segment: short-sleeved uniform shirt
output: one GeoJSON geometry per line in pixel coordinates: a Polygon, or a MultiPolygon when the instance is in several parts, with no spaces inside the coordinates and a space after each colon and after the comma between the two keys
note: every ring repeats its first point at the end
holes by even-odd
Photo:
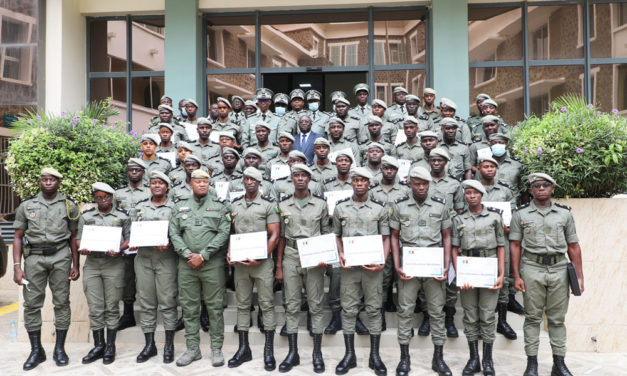
{"type": "Polygon", "coordinates": [[[78,231],[76,239],[81,239],[84,226],[86,225],[95,226],[99,226],[122,227],[122,240],[127,240],[130,236],[130,231],[131,221],[128,212],[119,208],[113,208],[107,213],[103,213],[98,210],[96,206],[82,213],[78,225],[78,231]]]}
{"type": "Polygon", "coordinates": [[[337,202],[333,216],[333,231],[337,237],[369,236],[370,235],[390,235],[388,210],[384,202],[371,198],[363,202],[355,202],[351,197],[337,202]]]}
{"type": "Polygon", "coordinates": [[[67,196],[59,193],[49,202],[44,198],[41,192],[36,195],[25,200],[18,207],[13,225],[13,229],[22,229],[29,244],[33,246],[56,244],[67,240],[71,237],[71,232],[77,229],[78,225],[78,219],[79,211],[77,205],[67,196]]]}
{"type": "Polygon", "coordinates": [[[441,231],[451,227],[451,220],[449,212],[444,199],[437,197],[429,197],[421,204],[416,201],[411,194],[395,201],[391,206],[390,210],[390,228],[394,229],[399,231],[399,239],[404,246],[431,247],[442,247],[442,236],[441,231]]]}
{"type": "Polygon", "coordinates": [[[504,228],[501,215],[501,210],[487,207],[484,204],[482,211],[478,213],[473,213],[467,210],[462,213],[457,215],[452,219],[453,223],[451,234],[451,243],[453,247],[458,247],[464,250],[491,250],[505,246],[504,228]]]}
{"type": "Polygon", "coordinates": [[[243,196],[239,197],[231,203],[231,211],[233,219],[233,229],[236,234],[267,231],[267,224],[275,223],[279,223],[279,216],[276,202],[272,196],[262,195],[259,191],[254,199],[249,201],[243,196]]]}

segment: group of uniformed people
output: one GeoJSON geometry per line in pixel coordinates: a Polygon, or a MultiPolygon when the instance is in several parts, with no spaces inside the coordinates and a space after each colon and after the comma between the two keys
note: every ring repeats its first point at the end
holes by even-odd
{"type": "Polygon", "coordinates": [[[509,128],[497,114],[498,105],[484,93],[477,97],[478,114],[464,121],[455,115],[456,103],[444,97],[436,107],[434,89],[425,88],[422,100],[401,87],[395,89],[393,106],[375,98],[369,106],[369,87],[360,83],[353,88],[357,105],[349,110],[350,102],[345,93],[332,92],[333,114],[320,111],[321,93],[297,89],[286,95],[259,88],[253,102],[240,97],[218,98],[209,118],[197,117],[198,105],[192,98],[179,101],[180,116],[175,118],[171,98],[163,97],[158,116],[141,139],[142,155],[127,162],[128,185],[116,190],[101,181],[92,185],[94,204],[80,214],[76,203],[58,191],[63,174],[52,168],[41,169],[41,193],[22,202],[16,213],[14,251],[15,283],[31,282],[24,290],[24,318],[32,349],[23,369],[32,369],[47,358],[40,342],[41,314],[46,284],[51,286],[55,308],[56,343],[53,358],[59,366],[69,363],[63,347],[70,321],[69,281],[79,278],[79,254],[85,255],[83,282],[95,347],[81,360],[86,364],[102,358],[105,364],[115,361],[115,332],[136,324],[132,305],[137,295],[141,311],[138,318],[147,343],[137,357],[139,364],[157,355],[155,340],[158,312],[162,315],[165,332],[164,363],[174,362],[174,332],[185,327],[186,350],[175,362],[181,367],[201,358],[199,329],[210,332],[212,365],[223,366],[225,288],[229,284],[236,293],[239,348],[227,364],[233,368],[253,359],[248,339],[254,287],[258,297],[258,325],[265,335],[263,359],[266,371],[276,370],[274,296],[277,282],[281,282],[286,321],[280,333],[288,337],[289,351],[277,368],[286,373],[300,363],[297,338],[301,310],[307,310],[307,328],[313,339],[313,371],[325,373],[321,336],[343,330],[346,353],[334,371],[341,376],[356,366],[354,334],[370,334],[369,366],[379,376],[388,372],[379,354],[381,331],[386,329],[385,311],[397,311],[400,358],[395,374],[408,375],[411,366],[409,344],[414,333],[412,322],[415,311],[424,313],[418,335],[431,335],[434,346],[432,368],[438,375],[452,375],[442,355],[446,337],[458,337],[454,319],[458,288],[446,279],[458,256],[498,258],[498,279],[490,289],[458,286],[470,356],[462,374],[495,375],[492,353],[495,331],[513,340],[517,335],[506,322],[507,309],[525,315],[525,350],[529,359],[524,375],[538,375],[537,354],[542,314],[546,312],[554,358],[553,375],[571,375],[564,362],[566,337],[564,319],[568,305],[567,257],[573,262],[583,291],[581,253],[570,209],[551,200],[555,180],[543,172],[528,175],[529,189],[523,182],[520,163],[508,156],[509,128]],[[403,247],[443,247],[444,275],[438,278],[409,277],[402,270],[403,247]],[[332,233],[336,236],[341,265],[320,264],[311,268],[301,268],[297,240],[332,233]],[[381,235],[386,263],[348,267],[345,262],[342,237],[381,235]],[[267,259],[230,262],[229,235],[267,231],[267,259]],[[169,245],[129,249],[130,222],[169,220],[169,245]],[[121,247],[102,253],[80,248],[84,225],[122,227],[121,247]],[[514,210],[511,226],[505,226],[500,211],[481,202],[509,202],[514,210]],[[350,197],[338,201],[330,214],[324,192],[351,190],[350,197]],[[329,276],[328,302],[332,312],[331,322],[325,327],[323,309],[325,275],[329,276]],[[514,300],[516,290],[523,292],[524,308],[514,300]],[[177,167],[160,155],[174,153],[177,167]],[[358,317],[363,309],[368,319],[365,325],[358,317]],[[120,319],[119,301],[124,300],[124,313],[120,319]],[[478,342],[483,341],[483,356],[479,357],[478,342]],[[177,320],[177,306],[182,307],[182,320],[177,320]],[[396,283],[396,303],[391,291],[396,283]]]}

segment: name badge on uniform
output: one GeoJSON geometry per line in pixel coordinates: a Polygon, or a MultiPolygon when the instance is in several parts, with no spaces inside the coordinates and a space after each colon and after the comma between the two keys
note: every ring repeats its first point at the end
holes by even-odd
{"type": "Polygon", "coordinates": [[[199,218],[198,218],[194,220],[194,225],[197,226],[201,226],[202,224],[202,220],[199,218]]]}

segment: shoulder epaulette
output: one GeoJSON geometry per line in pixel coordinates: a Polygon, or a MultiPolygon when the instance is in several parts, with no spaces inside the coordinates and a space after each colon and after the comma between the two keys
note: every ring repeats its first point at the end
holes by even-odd
{"type": "Polygon", "coordinates": [[[148,197],[146,198],[141,200],[136,203],[136,205],[142,202],[149,201],[150,199],[150,197],[148,197]]]}
{"type": "Polygon", "coordinates": [[[323,111],[323,113],[331,117],[332,116],[335,114],[333,112],[323,111]]]}
{"type": "Polygon", "coordinates": [[[120,186],[114,189],[117,191],[123,189],[127,187],[127,185],[122,185],[124,186],[120,186]]]}
{"type": "Polygon", "coordinates": [[[265,200],[270,202],[274,202],[275,200],[272,196],[262,195],[261,194],[261,198],[265,200]]]}
{"type": "Polygon", "coordinates": [[[408,182],[404,181],[399,181],[399,183],[398,181],[399,185],[406,186],[408,186],[408,182]]]}
{"type": "Polygon", "coordinates": [[[556,206],[570,211],[571,209],[571,207],[570,206],[558,203],[555,203],[556,206]]]}
{"type": "Polygon", "coordinates": [[[322,200],[325,200],[324,196],[318,193],[312,193],[312,196],[316,197],[322,200]]]}
{"type": "Polygon", "coordinates": [[[512,187],[507,183],[499,180],[498,183],[499,184],[507,188],[512,189],[512,187]]]}
{"type": "Polygon", "coordinates": [[[345,198],[336,202],[336,206],[341,203],[343,203],[348,201],[352,198],[350,197],[346,197],[348,198],[345,198]]]}
{"type": "Polygon", "coordinates": [[[379,186],[379,183],[375,183],[375,184],[369,186],[369,190],[371,190],[379,186]]]}
{"type": "Polygon", "coordinates": [[[264,176],[263,178],[262,176],[262,180],[264,180],[270,183],[272,183],[272,180],[269,178],[264,176]]]}
{"type": "Polygon", "coordinates": [[[285,195],[281,195],[280,200],[280,202],[282,202],[290,198],[291,196],[292,198],[292,194],[287,194],[285,195]]]}
{"type": "Polygon", "coordinates": [[[397,204],[402,202],[405,201],[409,200],[409,196],[403,196],[405,197],[401,197],[395,200],[395,204],[396,202],[397,204]]]}
{"type": "Polygon", "coordinates": [[[388,119],[389,122],[394,124],[398,124],[400,122],[404,120],[401,116],[400,118],[388,119]]]}
{"type": "Polygon", "coordinates": [[[433,196],[430,198],[434,201],[438,202],[442,204],[445,204],[446,202],[447,201],[443,198],[437,197],[438,196],[433,196]]]}
{"type": "Polygon", "coordinates": [[[431,118],[427,115],[423,114],[419,116],[418,119],[424,120],[428,120],[431,118]]]}
{"type": "Polygon", "coordinates": [[[96,209],[95,205],[94,207],[93,207],[82,212],[80,213],[82,214],[89,213],[87,212],[95,211],[96,209]]]}
{"type": "Polygon", "coordinates": [[[379,200],[375,198],[371,198],[371,201],[382,206],[385,206],[385,202],[379,200]]]}
{"type": "Polygon", "coordinates": [[[310,167],[314,166],[315,162],[312,162],[307,165],[309,167],[310,167]]]}
{"type": "Polygon", "coordinates": [[[526,208],[531,204],[529,203],[525,203],[527,204],[523,204],[516,207],[515,210],[520,210],[526,208]]]}
{"type": "Polygon", "coordinates": [[[285,177],[278,178],[274,180],[275,182],[278,181],[287,180],[289,176],[283,176],[285,177]]]}
{"type": "Polygon", "coordinates": [[[359,142],[358,143],[359,146],[364,145],[372,141],[368,140],[365,140],[367,141],[359,142]]]}
{"type": "Polygon", "coordinates": [[[399,147],[404,145],[408,142],[405,141],[401,143],[396,146],[399,147]]]}
{"type": "Polygon", "coordinates": [[[183,199],[180,197],[175,197],[173,201],[175,203],[177,203],[183,199]]]}
{"type": "Polygon", "coordinates": [[[24,199],[24,201],[30,200],[36,198],[37,195],[32,195],[24,199]]]}
{"type": "Polygon", "coordinates": [[[486,208],[488,211],[495,212],[495,213],[502,214],[504,210],[488,206],[486,208]]]}
{"type": "Polygon", "coordinates": [[[332,177],[331,177],[324,179],[322,183],[325,184],[329,183],[337,179],[337,178],[338,177],[334,176],[332,177]]]}
{"type": "Polygon", "coordinates": [[[173,186],[173,188],[175,188],[183,184],[183,181],[178,181],[180,182],[176,182],[173,186]]]}
{"type": "Polygon", "coordinates": [[[158,159],[160,159],[165,161],[169,163],[171,162],[169,160],[164,158],[160,156],[158,156],[158,159]]]}
{"type": "Polygon", "coordinates": [[[244,198],[245,196],[243,195],[241,196],[240,196],[236,198],[231,202],[234,203],[244,198]]]}
{"type": "Polygon", "coordinates": [[[449,177],[455,180],[456,181],[461,182],[463,181],[462,176],[460,176],[456,177],[449,174],[448,177],[449,177]]]}
{"type": "Polygon", "coordinates": [[[351,118],[355,120],[362,120],[357,116],[348,116],[351,118]]]}
{"type": "Polygon", "coordinates": [[[121,212],[125,214],[126,215],[128,215],[128,211],[125,210],[118,207],[116,207],[116,210],[121,212]]]}

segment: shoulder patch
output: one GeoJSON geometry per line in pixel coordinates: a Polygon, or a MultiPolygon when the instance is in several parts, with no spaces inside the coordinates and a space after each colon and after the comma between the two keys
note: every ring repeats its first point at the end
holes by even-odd
{"type": "Polygon", "coordinates": [[[527,204],[520,205],[515,208],[515,210],[520,210],[526,208],[531,204],[529,203],[525,203],[527,204]]]}
{"type": "Polygon", "coordinates": [[[261,194],[261,198],[269,202],[273,202],[275,201],[273,197],[272,196],[262,195],[261,194]]]}
{"type": "Polygon", "coordinates": [[[233,200],[232,203],[234,203],[238,201],[243,199],[245,196],[243,195],[241,196],[240,196],[233,200]]]}
{"type": "Polygon", "coordinates": [[[423,114],[419,116],[418,119],[423,120],[428,120],[431,118],[427,115],[423,114]]]}
{"type": "Polygon", "coordinates": [[[512,189],[512,188],[509,184],[499,180],[498,183],[499,184],[507,188],[512,189]]]}
{"type": "Polygon", "coordinates": [[[558,203],[555,203],[556,206],[570,211],[571,209],[571,207],[570,206],[558,203]]]}
{"type": "Polygon", "coordinates": [[[284,195],[281,195],[280,202],[282,202],[290,198],[291,196],[292,198],[292,194],[288,194],[284,195]]]}
{"type": "Polygon", "coordinates": [[[349,197],[345,198],[336,202],[336,207],[339,204],[349,201],[351,198],[352,197],[349,197]]]}
{"type": "Polygon", "coordinates": [[[369,190],[371,190],[379,186],[379,183],[375,183],[375,184],[369,186],[369,190]]]}
{"type": "Polygon", "coordinates": [[[401,197],[395,200],[395,204],[396,202],[397,204],[402,202],[405,201],[409,200],[409,196],[405,195],[407,196],[401,197]]]}
{"type": "Polygon", "coordinates": [[[488,206],[485,208],[489,211],[497,213],[501,215],[502,215],[503,211],[503,210],[496,208],[488,206]]]}
{"type": "Polygon", "coordinates": [[[312,196],[316,197],[322,200],[325,200],[324,196],[318,193],[312,193],[312,196]]]}
{"type": "Polygon", "coordinates": [[[326,184],[331,182],[337,179],[337,177],[335,176],[331,177],[330,177],[323,180],[323,184],[326,184]]]}
{"type": "Polygon", "coordinates": [[[401,143],[396,146],[399,147],[404,145],[408,143],[405,141],[401,143]]]}
{"type": "Polygon", "coordinates": [[[137,204],[141,203],[142,202],[146,202],[150,200],[150,197],[148,197],[146,198],[141,200],[136,203],[137,204]]]}
{"type": "Polygon", "coordinates": [[[446,202],[447,201],[443,198],[437,197],[438,196],[433,196],[432,195],[431,200],[441,203],[441,204],[445,204],[446,202]]]}
{"type": "Polygon", "coordinates": [[[80,213],[83,214],[87,213],[93,211],[97,210],[96,209],[96,206],[93,207],[82,212],[80,213]]]}
{"type": "Polygon", "coordinates": [[[116,210],[125,214],[126,215],[128,215],[128,211],[125,210],[118,207],[117,206],[116,210]]]}
{"type": "Polygon", "coordinates": [[[385,203],[384,202],[379,200],[375,198],[371,198],[371,201],[382,206],[385,206],[385,203]]]}
{"type": "Polygon", "coordinates": [[[357,116],[352,115],[348,117],[350,117],[350,118],[355,120],[359,120],[361,119],[357,116]]]}

